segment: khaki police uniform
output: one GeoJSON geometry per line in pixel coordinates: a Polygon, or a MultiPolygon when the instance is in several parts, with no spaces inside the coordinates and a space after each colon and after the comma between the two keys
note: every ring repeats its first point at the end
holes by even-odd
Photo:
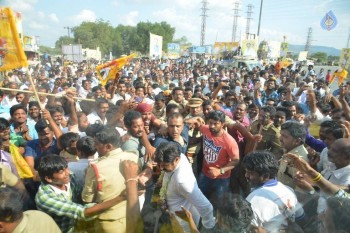
{"type": "MultiPolygon", "coordinates": [[[[274,154],[277,159],[280,159],[283,154],[283,147],[281,146],[280,139],[280,129],[274,126],[272,122],[270,124],[263,126],[261,131],[262,139],[257,145],[256,150],[266,150],[274,154]]],[[[252,123],[251,128],[251,133],[254,135],[259,133],[259,129],[260,125],[258,121],[256,121],[252,123]]],[[[247,143],[246,149],[247,153],[252,151],[247,151],[249,147],[252,150],[254,143],[255,142],[249,141],[247,143]]]]}
{"type": "MultiPolygon", "coordinates": [[[[138,156],[134,153],[124,152],[119,148],[118,148],[99,158],[94,167],[90,165],[87,170],[85,181],[85,185],[82,194],[82,198],[84,202],[91,202],[100,203],[113,198],[121,194],[126,188],[124,178],[120,170],[120,163],[125,160],[130,160],[140,164],[138,156]]],[[[95,222],[95,231],[101,233],[126,233],[126,201],[124,201],[99,214],[95,222]]]]}

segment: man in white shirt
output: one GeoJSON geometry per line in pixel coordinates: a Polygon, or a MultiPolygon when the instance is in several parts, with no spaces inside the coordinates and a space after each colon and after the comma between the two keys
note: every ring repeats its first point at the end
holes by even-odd
{"type": "Polygon", "coordinates": [[[263,151],[254,151],[244,157],[242,163],[246,171],[246,177],[248,181],[253,189],[246,199],[251,205],[254,215],[252,222],[252,225],[256,227],[260,230],[264,230],[267,232],[285,232],[288,226],[288,222],[293,221],[299,222],[303,220],[304,216],[304,211],[299,203],[295,194],[291,188],[281,183],[276,179],[278,168],[278,162],[274,155],[269,152],[263,151]]]}
{"type": "Polygon", "coordinates": [[[97,99],[96,100],[95,107],[95,111],[94,111],[87,116],[88,120],[90,124],[94,124],[97,123],[105,125],[107,124],[107,121],[106,114],[109,109],[109,105],[108,100],[107,100],[103,98],[99,98],[97,99]]]}
{"type": "MultiPolygon", "coordinates": [[[[335,141],[330,147],[328,151],[328,160],[331,162],[327,168],[323,170],[322,175],[328,180],[334,184],[344,186],[350,185],[350,140],[346,138],[340,138],[335,141]]],[[[327,208],[327,195],[321,192],[320,199],[319,197],[317,212],[320,214],[324,212],[327,208]]]]}
{"type": "MultiPolygon", "coordinates": [[[[0,104],[5,107],[11,108],[14,105],[19,104],[16,98],[17,91],[9,91],[7,96],[3,98],[0,104]]],[[[18,85],[15,83],[9,83],[8,88],[14,89],[18,89],[18,85]]]]}
{"type": "MultiPolygon", "coordinates": [[[[195,223],[198,224],[201,217],[202,219],[202,223],[205,228],[209,229],[215,227],[215,219],[213,215],[213,206],[200,190],[190,164],[188,160],[184,154],[181,154],[179,146],[176,143],[170,142],[168,143],[163,143],[157,148],[155,161],[156,161],[163,172],[165,172],[162,182],[162,187],[160,191],[160,200],[164,202],[170,212],[181,211],[182,206],[191,212],[193,218],[195,223]]],[[[185,232],[191,232],[189,228],[188,223],[177,217],[177,219],[185,232]]]]}

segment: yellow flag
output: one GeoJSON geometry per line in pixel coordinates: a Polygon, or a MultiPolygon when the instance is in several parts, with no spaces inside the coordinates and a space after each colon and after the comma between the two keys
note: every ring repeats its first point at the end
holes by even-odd
{"type": "Polygon", "coordinates": [[[131,55],[119,58],[110,62],[100,65],[96,67],[97,76],[102,85],[105,86],[109,80],[114,80],[117,73],[123,66],[131,61],[131,59],[135,57],[135,54],[131,54],[131,55]]]}
{"type": "Polygon", "coordinates": [[[330,81],[330,83],[334,83],[332,82],[334,81],[337,76],[338,78],[338,85],[341,85],[346,78],[348,74],[348,71],[344,69],[340,68],[336,71],[335,71],[330,81]]]}
{"type": "Polygon", "coordinates": [[[20,41],[19,36],[15,22],[14,16],[12,10],[9,8],[2,8],[1,6],[0,11],[0,71],[4,71],[28,66],[27,59],[20,41]]]}

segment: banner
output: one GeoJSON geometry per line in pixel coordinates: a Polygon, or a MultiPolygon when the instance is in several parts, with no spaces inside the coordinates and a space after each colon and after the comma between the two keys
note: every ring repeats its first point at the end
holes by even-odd
{"type": "Polygon", "coordinates": [[[237,42],[215,42],[213,48],[214,46],[214,54],[218,54],[226,51],[236,51],[239,46],[239,43],[237,42]]]}
{"type": "Polygon", "coordinates": [[[110,62],[100,65],[96,67],[97,76],[102,85],[105,86],[109,80],[114,80],[117,73],[123,66],[131,61],[131,59],[135,57],[135,54],[131,54],[131,55],[119,58],[110,62]]]}
{"type": "Polygon", "coordinates": [[[281,47],[281,42],[275,41],[268,41],[268,48],[267,57],[270,58],[278,58],[280,57],[281,47]]]}
{"type": "Polygon", "coordinates": [[[162,56],[162,49],[163,37],[150,33],[150,49],[149,53],[150,57],[155,58],[161,58],[162,56]]]}
{"type": "Polygon", "coordinates": [[[204,54],[205,54],[206,50],[205,46],[193,46],[189,48],[189,53],[204,54]]]}
{"type": "Polygon", "coordinates": [[[298,57],[298,61],[305,61],[307,59],[308,51],[300,51],[298,57]]]}
{"type": "Polygon", "coordinates": [[[12,10],[9,8],[0,8],[0,71],[4,71],[28,66],[27,59],[24,52],[19,36],[16,25],[14,16],[12,10]]]}
{"type": "Polygon", "coordinates": [[[286,42],[282,42],[281,44],[280,53],[280,57],[286,58],[285,57],[287,56],[288,48],[288,43],[286,42]]]}
{"type": "Polygon", "coordinates": [[[252,58],[256,58],[257,56],[258,43],[257,39],[250,39],[248,40],[242,40],[242,55],[245,57],[252,58]]]}
{"type": "Polygon", "coordinates": [[[180,57],[180,44],[176,43],[168,43],[167,46],[167,55],[169,59],[176,59],[180,57]]]}
{"type": "Polygon", "coordinates": [[[348,71],[350,71],[350,48],[343,48],[340,56],[339,65],[340,67],[348,71]]]}

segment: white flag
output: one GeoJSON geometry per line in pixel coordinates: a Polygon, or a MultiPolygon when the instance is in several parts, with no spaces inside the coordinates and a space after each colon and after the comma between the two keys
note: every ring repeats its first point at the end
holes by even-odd
{"type": "Polygon", "coordinates": [[[153,58],[161,58],[162,56],[162,47],[163,37],[150,33],[150,57],[153,58]]]}

